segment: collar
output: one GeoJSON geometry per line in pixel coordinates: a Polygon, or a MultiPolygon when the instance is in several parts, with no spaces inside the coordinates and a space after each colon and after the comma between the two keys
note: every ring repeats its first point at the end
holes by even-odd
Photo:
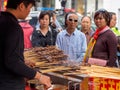
{"type": "Polygon", "coordinates": [[[100,29],[97,29],[95,32],[93,36],[95,40],[98,38],[98,34],[99,35],[110,29],[108,26],[106,26],[100,29]]]}
{"type": "Polygon", "coordinates": [[[17,18],[11,13],[6,11],[7,12],[0,12],[1,13],[5,15],[9,15],[10,17],[11,18],[17,22],[18,23],[19,23],[17,18]]]}
{"type": "Polygon", "coordinates": [[[110,27],[106,26],[107,27],[103,28],[102,32],[101,30],[100,33],[98,34],[100,34],[110,29],[110,27]]]}
{"type": "Polygon", "coordinates": [[[78,34],[77,33],[77,27],[71,35],[70,35],[65,28],[65,35],[69,36],[74,35],[78,34]]]}
{"type": "MultiPolygon", "coordinates": [[[[52,31],[49,25],[48,30],[49,31],[51,32],[52,31]]],[[[42,29],[38,28],[37,27],[36,31],[40,31],[42,29]]]]}
{"type": "Polygon", "coordinates": [[[91,35],[91,32],[93,32],[91,29],[87,31],[86,31],[81,30],[81,32],[85,33],[83,34],[91,35]]]}

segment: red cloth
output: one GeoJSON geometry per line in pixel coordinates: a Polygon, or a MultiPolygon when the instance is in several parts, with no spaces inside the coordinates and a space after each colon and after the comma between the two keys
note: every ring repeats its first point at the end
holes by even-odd
{"type": "Polygon", "coordinates": [[[97,29],[94,34],[93,36],[95,40],[97,40],[99,33],[103,30],[105,30],[103,29],[107,27],[106,26],[100,29],[97,29]]]}
{"type": "Polygon", "coordinates": [[[26,85],[25,90],[38,90],[34,88],[30,88],[30,86],[26,85]]]}
{"type": "Polygon", "coordinates": [[[27,49],[32,47],[32,44],[30,38],[32,34],[33,30],[33,27],[28,23],[30,22],[21,22],[19,23],[23,29],[24,35],[24,48],[27,49]]]}
{"type": "Polygon", "coordinates": [[[25,90],[31,90],[31,88],[27,85],[26,84],[25,90]]]}

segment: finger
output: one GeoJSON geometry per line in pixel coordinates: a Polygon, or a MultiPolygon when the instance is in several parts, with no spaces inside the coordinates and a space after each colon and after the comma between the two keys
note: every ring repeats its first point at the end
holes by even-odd
{"type": "Polygon", "coordinates": [[[46,89],[50,88],[45,85],[44,86],[44,90],[48,90],[46,89]]]}
{"type": "Polygon", "coordinates": [[[46,81],[45,88],[47,88],[47,89],[51,87],[51,82],[49,80],[47,83],[46,81]]]}

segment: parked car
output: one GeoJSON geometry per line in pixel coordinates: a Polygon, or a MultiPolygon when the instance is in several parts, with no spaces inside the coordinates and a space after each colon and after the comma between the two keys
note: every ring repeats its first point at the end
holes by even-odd
{"type": "Polygon", "coordinates": [[[65,29],[65,22],[64,24],[65,20],[64,17],[65,19],[64,15],[57,15],[57,19],[63,29],[65,29]]]}
{"type": "Polygon", "coordinates": [[[32,19],[28,22],[34,27],[37,25],[38,19],[40,12],[41,11],[31,11],[28,16],[30,16],[32,19]]]}

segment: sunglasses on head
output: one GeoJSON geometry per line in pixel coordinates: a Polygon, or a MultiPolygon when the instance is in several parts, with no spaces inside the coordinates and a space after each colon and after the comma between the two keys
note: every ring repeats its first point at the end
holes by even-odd
{"type": "Polygon", "coordinates": [[[103,12],[103,13],[108,11],[105,9],[100,9],[95,12],[103,12]]]}
{"type": "Polygon", "coordinates": [[[68,20],[70,21],[73,22],[71,21],[78,22],[78,20],[70,19],[68,20]]]}

